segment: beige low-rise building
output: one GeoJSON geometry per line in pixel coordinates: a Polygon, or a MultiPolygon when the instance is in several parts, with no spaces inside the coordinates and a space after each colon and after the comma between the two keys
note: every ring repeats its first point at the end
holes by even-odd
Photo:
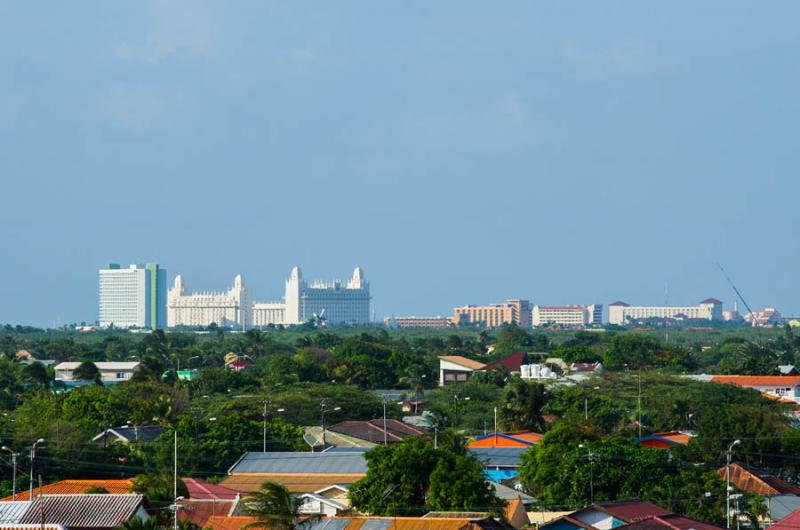
{"type": "Polygon", "coordinates": [[[515,324],[520,327],[531,328],[531,305],[528,300],[512,299],[503,303],[479,306],[475,305],[470,305],[454,308],[453,323],[478,325],[489,328],[495,328],[505,324],[515,324]]]}

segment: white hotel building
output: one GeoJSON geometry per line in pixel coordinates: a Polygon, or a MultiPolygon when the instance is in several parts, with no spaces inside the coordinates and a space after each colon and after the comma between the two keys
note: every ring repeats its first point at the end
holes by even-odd
{"type": "Polygon", "coordinates": [[[709,298],[702,301],[696,306],[633,306],[621,301],[610,304],[608,324],[623,325],[632,320],[655,318],[680,318],[719,321],[723,320],[722,309],[723,302],[713,298],[709,298]]]}
{"type": "Polygon", "coordinates": [[[284,301],[254,302],[240,274],[235,278],[233,287],[227,292],[192,293],[186,289],[181,276],[176,277],[174,286],[168,291],[168,326],[209,326],[212,322],[222,326],[245,328],[255,326],[302,324],[314,318],[323,318],[328,324],[365,324],[370,322],[370,295],[369,286],[360,267],[355,269],[351,278],[346,283],[335,281],[326,283],[318,281],[305,282],[299,267],[294,267],[285,283],[284,301]]]}
{"type": "Polygon", "coordinates": [[[587,305],[546,306],[534,305],[532,312],[532,323],[534,327],[553,325],[571,327],[602,326],[602,322],[603,304],[592,304],[587,305]]]}

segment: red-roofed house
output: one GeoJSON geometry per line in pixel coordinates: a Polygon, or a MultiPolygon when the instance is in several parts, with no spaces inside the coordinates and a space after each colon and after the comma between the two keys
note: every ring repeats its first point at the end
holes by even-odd
{"type": "Polygon", "coordinates": [[[521,370],[521,365],[525,364],[526,360],[526,353],[522,352],[516,352],[509,355],[485,365],[483,368],[479,369],[479,371],[490,371],[494,369],[502,367],[506,369],[511,373],[519,374],[521,370]]]}
{"type": "Polygon", "coordinates": [[[529,447],[540,443],[545,435],[529,431],[517,431],[519,432],[501,433],[493,433],[478,437],[473,441],[469,443],[467,447],[471,448],[486,447],[529,447]]]}
{"type": "Polygon", "coordinates": [[[800,403],[800,376],[751,376],[729,375],[715,375],[710,379],[713,382],[724,384],[731,384],[746,388],[751,388],[768,395],[782,399],[790,400],[796,403],[800,403]]]}
{"type": "Polygon", "coordinates": [[[327,427],[327,430],[363,440],[376,444],[382,444],[385,439],[388,444],[400,442],[407,437],[412,436],[420,436],[425,434],[422,430],[395,419],[386,419],[385,424],[383,419],[368,420],[370,421],[352,420],[344,421],[327,427]]]}
{"type": "Polygon", "coordinates": [[[560,517],[540,526],[541,529],[546,528],[550,530],[608,530],[656,516],[662,516],[670,514],[670,512],[654,504],[636,499],[622,501],[597,503],[567,515],[560,517]]]}
{"type": "Polygon", "coordinates": [[[699,521],[677,514],[667,514],[663,515],[650,517],[633,522],[621,527],[627,529],[646,530],[658,528],[677,530],[719,530],[721,527],[699,521]]]}
{"type": "Polygon", "coordinates": [[[795,530],[800,527],[800,509],[794,511],[771,526],[769,530],[795,530]]]}
{"type": "Polygon", "coordinates": [[[670,431],[668,432],[664,432],[654,433],[637,439],[635,442],[644,447],[661,448],[667,448],[678,445],[687,446],[694,435],[690,433],[677,431],[670,431]]]}

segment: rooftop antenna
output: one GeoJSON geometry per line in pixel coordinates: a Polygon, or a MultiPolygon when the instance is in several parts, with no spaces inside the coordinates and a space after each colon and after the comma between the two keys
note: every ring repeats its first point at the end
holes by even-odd
{"type": "Polygon", "coordinates": [[[747,303],[740,292],[734,284],[728,275],[725,270],[719,262],[715,262],[727,281],[730,285],[747,310],[751,317],[753,316],[753,311],[747,303]]]}

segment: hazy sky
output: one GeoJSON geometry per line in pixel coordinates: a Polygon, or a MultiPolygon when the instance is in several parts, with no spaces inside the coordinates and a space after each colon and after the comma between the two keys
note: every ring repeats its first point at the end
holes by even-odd
{"type": "Polygon", "coordinates": [[[535,303],[663,303],[668,283],[670,303],[690,304],[712,295],[732,304],[733,295],[714,263],[721,261],[753,307],[774,306],[784,313],[800,312],[799,223],[800,2],[629,2],[265,1],[38,2],[1,0],[0,13],[0,322],[47,324],[97,319],[97,268],[111,262],[157,261],[198,290],[224,290],[240,272],[258,300],[278,299],[291,266],[298,263],[308,278],[345,278],[360,264],[371,282],[377,316],[450,314],[452,306],[524,297],[535,303]]]}

